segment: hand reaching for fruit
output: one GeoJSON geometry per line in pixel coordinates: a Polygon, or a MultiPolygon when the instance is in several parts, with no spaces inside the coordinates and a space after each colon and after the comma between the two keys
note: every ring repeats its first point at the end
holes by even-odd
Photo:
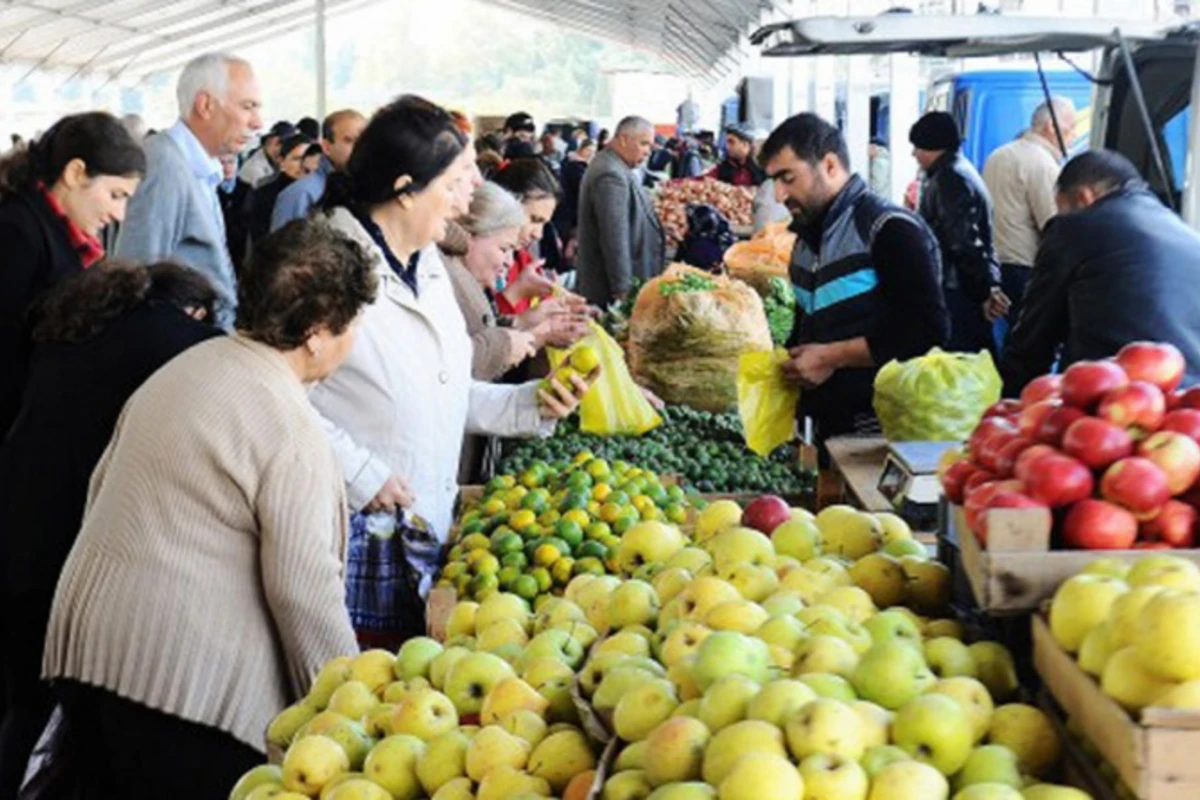
{"type": "Polygon", "coordinates": [[[559,348],[568,348],[588,334],[588,318],[573,314],[557,314],[544,321],[533,333],[540,348],[547,345],[559,348]]]}
{"type": "Polygon", "coordinates": [[[409,508],[415,503],[415,497],[405,481],[398,476],[392,475],[387,480],[373,499],[365,506],[363,510],[370,513],[379,512],[393,512],[400,508],[409,508]]]}
{"type": "Polygon", "coordinates": [[[535,356],[541,348],[536,333],[517,330],[509,330],[511,346],[507,362],[510,367],[518,365],[527,359],[535,356]]]}
{"type": "Polygon", "coordinates": [[[556,374],[545,380],[539,385],[538,393],[541,414],[544,419],[562,420],[573,413],[600,374],[600,369],[598,365],[595,370],[584,378],[572,370],[565,385],[556,374]]]}

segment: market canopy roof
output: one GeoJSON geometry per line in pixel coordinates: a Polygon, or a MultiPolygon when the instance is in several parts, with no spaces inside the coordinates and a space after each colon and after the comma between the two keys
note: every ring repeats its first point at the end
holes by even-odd
{"type": "MultiPolygon", "coordinates": [[[[20,62],[36,68],[62,68],[114,75],[139,75],[179,66],[198,53],[216,49],[234,49],[314,25],[318,13],[316,0],[8,0],[0,4],[0,62],[20,62]]],[[[760,23],[762,11],[773,7],[769,0],[498,0],[484,1],[601,37],[659,53],[686,74],[708,76],[729,70],[728,58],[752,27],[760,23]]],[[[374,3],[380,0],[324,0],[327,18],[374,3]]]]}

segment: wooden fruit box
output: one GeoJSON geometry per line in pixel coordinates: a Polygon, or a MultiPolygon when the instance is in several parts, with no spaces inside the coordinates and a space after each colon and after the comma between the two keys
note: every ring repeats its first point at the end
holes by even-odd
{"type": "Polygon", "coordinates": [[[1200,796],[1200,713],[1163,709],[1145,709],[1137,720],[1103,692],[1097,682],[1080,668],[1072,657],[1056,644],[1042,613],[1032,617],[1035,666],[1047,690],[1068,717],[1076,720],[1106,761],[1113,765],[1121,779],[1142,800],[1196,800],[1200,796]]]}
{"type": "MultiPolygon", "coordinates": [[[[1061,583],[1078,573],[1090,563],[1101,558],[1132,562],[1152,553],[1145,550],[1051,550],[1052,518],[1047,509],[995,509],[988,512],[988,540],[986,549],[968,528],[962,507],[954,506],[951,515],[961,555],[962,566],[980,608],[992,614],[1015,614],[1035,611],[1043,602],[1051,598],[1061,583]]],[[[1200,564],[1200,549],[1165,551],[1200,564]]]]}

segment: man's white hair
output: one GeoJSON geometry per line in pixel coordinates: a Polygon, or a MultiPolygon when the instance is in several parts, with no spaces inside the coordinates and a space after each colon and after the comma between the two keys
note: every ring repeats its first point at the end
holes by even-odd
{"type": "Polygon", "coordinates": [[[639,132],[648,130],[653,132],[654,126],[650,121],[644,118],[637,116],[631,116],[621,119],[615,131],[614,136],[629,134],[635,134],[639,132]]]}
{"type": "Polygon", "coordinates": [[[1036,107],[1031,119],[1031,128],[1037,130],[1051,123],[1051,107],[1054,117],[1061,122],[1068,115],[1073,117],[1076,110],[1072,101],[1067,97],[1053,96],[1049,102],[1044,101],[1036,107]]]}
{"type": "Polygon", "coordinates": [[[230,67],[236,64],[245,64],[245,60],[222,53],[206,53],[193,59],[186,64],[181,73],[177,85],[177,98],[180,116],[186,118],[191,112],[197,96],[203,91],[224,100],[227,94],[230,67]]]}

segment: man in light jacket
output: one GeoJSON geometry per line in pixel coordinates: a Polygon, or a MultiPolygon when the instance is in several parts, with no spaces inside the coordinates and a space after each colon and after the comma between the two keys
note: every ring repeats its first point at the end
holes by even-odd
{"type": "Polygon", "coordinates": [[[261,125],[259,87],[249,63],[223,54],[205,54],[186,64],[176,88],[181,117],[172,127],[145,140],[147,172],[138,192],[131,198],[117,241],[116,256],[126,260],[145,263],[167,260],[182,263],[205,275],[218,291],[216,318],[220,327],[231,329],[236,305],[236,279],[226,241],[226,231],[217,189],[224,176],[219,156],[239,153],[261,125]]]}
{"type": "Polygon", "coordinates": [[[305,218],[323,194],[329,173],[344,170],[356,141],[368,122],[362,114],[352,109],[344,109],[331,114],[323,121],[321,146],[323,155],[317,170],[284,189],[276,200],[271,219],[271,231],[277,230],[293,220],[305,218]]]}
{"type": "Polygon", "coordinates": [[[633,278],[649,279],[661,273],[664,261],[664,240],[662,228],[651,200],[643,188],[637,167],[646,161],[653,146],[654,134],[652,123],[638,117],[627,117],[620,122],[611,143],[593,159],[582,181],[579,204],[577,267],[577,291],[592,304],[603,308],[623,298],[630,290],[633,278]]]}
{"type": "Polygon", "coordinates": [[[1055,204],[1055,186],[1064,156],[1054,124],[1056,119],[1063,143],[1069,145],[1074,138],[1075,108],[1068,98],[1055,97],[1048,103],[1041,103],[1034,112],[1029,130],[1017,139],[999,148],[990,155],[984,166],[983,178],[994,203],[994,243],[1001,270],[1002,287],[1012,304],[1006,319],[1010,330],[1019,317],[1025,288],[1029,281],[1041,236],[1047,224],[1057,212],[1055,204]]]}

